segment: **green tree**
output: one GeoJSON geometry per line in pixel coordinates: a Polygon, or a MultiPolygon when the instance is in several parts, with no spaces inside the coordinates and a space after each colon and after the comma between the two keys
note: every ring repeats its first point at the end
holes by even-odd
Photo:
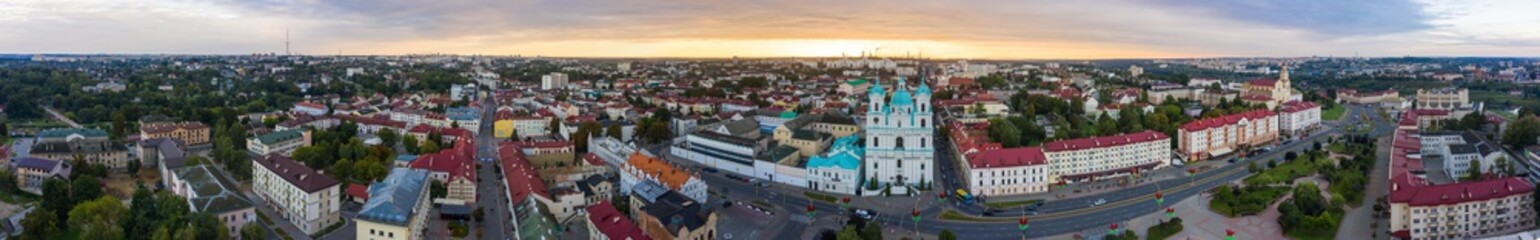
{"type": "Polygon", "coordinates": [[[328,169],[327,173],[333,177],[337,179],[347,181],[352,177],[351,174],[355,166],[352,160],[348,159],[342,159],[332,165],[328,169]]]}
{"type": "Polygon", "coordinates": [[[402,144],[407,152],[412,154],[417,155],[421,154],[420,147],[418,140],[414,135],[408,134],[403,137],[402,144]]]}
{"type": "Polygon", "coordinates": [[[444,183],[439,181],[435,180],[430,183],[430,198],[436,199],[439,198],[444,198],[447,194],[447,188],[444,183]]]}
{"type": "Polygon", "coordinates": [[[387,128],[388,129],[383,129],[379,131],[376,135],[381,139],[382,145],[395,147],[400,139],[400,135],[395,131],[387,128]]]}
{"type": "Polygon", "coordinates": [[[133,194],[127,216],[127,220],[123,222],[123,228],[126,236],[148,236],[152,234],[160,220],[162,220],[160,211],[155,201],[155,196],[149,190],[142,186],[138,186],[133,194]]]}
{"type": "Polygon", "coordinates": [[[72,181],[71,186],[71,198],[74,202],[78,203],[96,199],[102,196],[102,188],[101,183],[96,176],[86,175],[72,181]]]}
{"type": "Polygon", "coordinates": [[[1097,132],[1096,135],[1102,136],[1113,135],[1119,133],[1120,128],[1118,127],[1117,122],[1110,117],[1105,111],[1098,117],[1097,128],[1096,127],[1097,132]]]}
{"type": "Polygon", "coordinates": [[[0,169],[0,191],[8,193],[13,193],[19,191],[17,179],[15,173],[10,170],[0,169]]]}
{"type": "Polygon", "coordinates": [[[861,231],[861,238],[865,240],[880,240],[884,239],[881,224],[874,222],[868,222],[866,227],[861,231]]]}
{"type": "Polygon", "coordinates": [[[861,240],[863,239],[859,233],[854,226],[846,226],[843,230],[837,233],[836,238],[838,240],[861,240]]]}
{"type": "Polygon", "coordinates": [[[230,239],[230,232],[224,227],[225,225],[218,217],[208,212],[197,212],[191,216],[190,221],[196,230],[197,234],[197,239],[205,239],[226,240],[230,239]]]}
{"type": "Polygon", "coordinates": [[[50,178],[43,181],[43,187],[41,203],[43,212],[50,212],[54,214],[57,221],[62,222],[68,218],[68,213],[74,205],[74,201],[70,198],[71,194],[71,183],[62,179],[54,178],[50,178]]]}
{"type": "Polygon", "coordinates": [[[947,229],[943,229],[938,236],[938,240],[956,240],[957,236],[951,230],[947,229]]]}
{"type": "Polygon", "coordinates": [[[118,223],[119,218],[126,211],[121,203],[117,199],[110,196],[105,196],[89,201],[83,202],[72,209],[69,213],[69,226],[73,229],[82,231],[82,239],[125,239],[126,237],[123,230],[118,223]]]}
{"type": "Polygon", "coordinates": [[[24,230],[21,235],[22,239],[35,240],[56,239],[59,229],[59,221],[56,214],[48,211],[33,211],[26,214],[25,218],[21,220],[20,225],[24,230]]]}
{"type": "Polygon", "coordinates": [[[561,122],[557,120],[559,119],[553,118],[549,121],[547,128],[548,134],[552,135],[550,136],[555,136],[559,135],[560,132],[561,122]]]}
{"type": "Polygon", "coordinates": [[[1536,138],[1540,136],[1540,118],[1533,115],[1524,115],[1518,120],[1509,124],[1507,129],[1503,134],[1503,141],[1509,145],[1513,149],[1521,149],[1528,146],[1537,144],[1536,138]]]}
{"type": "Polygon", "coordinates": [[[613,124],[609,126],[608,126],[606,131],[606,135],[617,139],[621,139],[623,138],[623,134],[621,126],[618,124],[613,124]]]}
{"type": "Polygon", "coordinates": [[[438,142],[437,141],[433,141],[429,140],[431,141],[426,141],[422,143],[422,145],[419,150],[423,153],[435,153],[439,152],[440,148],[440,146],[438,142]]]}
{"type": "Polygon", "coordinates": [[[374,181],[383,178],[388,172],[388,168],[378,161],[370,161],[362,160],[354,163],[354,168],[352,169],[355,180],[367,182],[374,181]]]}
{"type": "Polygon", "coordinates": [[[1483,174],[1481,166],[1481,160],[1478,158],[1471,160],[1469,164],[1468,169],[1465,177],[1464,175],[1464,180],[1469,181],[1475,181],[1481,179],[1483,174]]]}
{"type": "Polygon", "coordinates": [[[249,222],[242,227],[241,232],[241,239],[251,240],[262,239],[266,239],[266,231],[264,231],[261,225],[256,222],[249,222]]]}

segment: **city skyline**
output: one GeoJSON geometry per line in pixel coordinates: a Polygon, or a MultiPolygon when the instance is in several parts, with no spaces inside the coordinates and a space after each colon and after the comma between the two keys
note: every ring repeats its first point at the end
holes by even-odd
{"type": "Polygon", "coordinates": [[[449,1],[423,7],[410,1],[223,1],[205,2],[155,1],[21,1],[0,7],[0,27],[10,33],[0,37],[0,53],[209,54],[285,53],[290,43],[294,54],[324,55],[473,54],[572,57],[670,57],[695,58],[758,57],[833,57],[869,54],[892,57],[919,56],[938,58],[1032,59],[1350,56],[1527,56],[1540,47],[1540,30],[1524,26],[1540,19],[1523,11],[1540,7],[1540,2],[1508,1],[1435,1],[1429,0],[1208,2],[1185,0],[1084,2],[988,1],[942,2],[800,1],[742,2],[677,1],[669,2],[597,1],[579,2],[493,1],[449,1]]]}

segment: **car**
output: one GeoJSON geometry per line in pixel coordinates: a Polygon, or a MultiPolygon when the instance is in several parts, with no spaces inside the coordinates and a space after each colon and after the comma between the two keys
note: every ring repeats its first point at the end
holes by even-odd
{"type": "Polygon", "coordinates": [[[856,216],[862,219],[869,221],[874,219],[878,217],[879,213],[869,209],[852,209],[852,213],[856,216]]]}
{"type": "Polygon", "coordinates": [[[994,216],[996,215],[992,212],[985,212],[981,215],[986,216],[994,216]]]}
{"type": "Polygon", "coordinates": [[[1106,203],[1106,200],[1103,198],[1096,200],[1093,204],[1093,206],[1098,206],[1102,205],[1106,203]]]}
{"type": "Polygon", "coordinates": [[[736,175],[727,175],[727,178],[744,182],[750,182],[750,180],[736,175]]]}
{"type": "Polygon", "coordinates": [[[1230,163],[1234,163],[1236,162],[1236,158],[1231,158],[1227,161],[1230,163]]]}
{"type": "Polygon", "coordinates": [[[717,173],[719,170],[715,168],[709,167],[703,169],[706,170],[704,171],[711,173],[717,173]]]}

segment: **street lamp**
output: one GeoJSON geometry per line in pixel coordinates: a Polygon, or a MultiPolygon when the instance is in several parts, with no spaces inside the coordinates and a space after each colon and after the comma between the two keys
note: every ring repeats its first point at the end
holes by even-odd
{"type": "Polygon", "coordinates": [[[1028,224],[1028,220],[1026,216],[1023,216],[1019,218],[1018,224],[1018,228],[1021,233],[1022,239],[1026,239],[1026,232],[1029,226],[1028,224]]]}

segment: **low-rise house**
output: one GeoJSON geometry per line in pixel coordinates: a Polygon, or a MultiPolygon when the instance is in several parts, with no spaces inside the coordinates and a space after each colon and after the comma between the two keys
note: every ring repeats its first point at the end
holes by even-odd
{"type": "Polygon", "coordinates": [[[587,208],[588,216],[586,223],[590,238],[596,240],[651,240],[652,238],[648,236],[635,224],[617,209],[609,202],[609,201],[605,200],[593,205],[587,208]]]}
{"type": "Polygon", "coordinates": [[[255,205],[243,195],[237,186],[215,175],[210,165],[199,165],[177,169],[169,173],[172,184],[168,185],[173,193],[186,199],[192,212],[207,212],[217,217],[232,238],[239,238],[242,229],[247,223],[256,222],[255,205]]]}
{"type": "Polygon", "coordinates": [[[49,179],[57,178],[62,179],[68,179],[72,170],[72,166],[63,161],[54,160],[30,157],[24,157],[15,159],[14,164],[17,181],[17,185],[24,191],[34,194],[41,195],[43,188],[43,182],[49,179]]]}
{"type": "Polygon", "coordinates": [[[630,212],[638,221],[638,226],[649,236],[655,239],[710,239],[715,237],[718,217],[710,204],[703,204],[677,192],[671,191],[660,185],[650,182],[645,182],[638,185],[632,194],[630,206],[630,212]]]}

